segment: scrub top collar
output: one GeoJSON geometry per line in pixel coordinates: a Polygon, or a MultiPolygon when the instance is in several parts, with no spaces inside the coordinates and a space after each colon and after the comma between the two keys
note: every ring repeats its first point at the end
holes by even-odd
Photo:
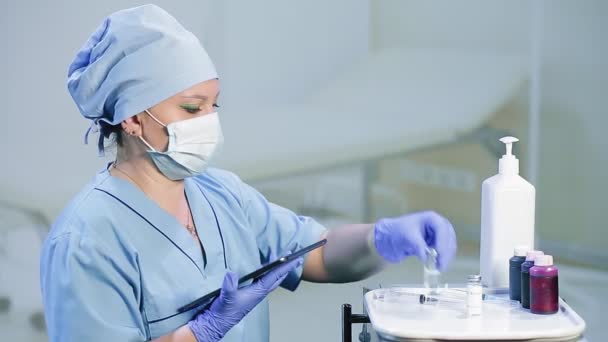
{"type": "MultiPolygon", "coordinates": [[[[179,223],[176,218],[160,207],[135,185],[128,181],[110,175],[108,166],[97,175],[95,189],[103,192],[113,197],[138,215],[149,224],[145,229],[154,229],[165,237],[194,263],[201,273],[205,276],[208,256],[217,256],[218,252],[224,253],[219,223],[207,195],[203,194],[201,187],[194,180],[186,179],[184,184],[186,196],[192,213],[193,219],[202,247],[203,253],[201,253],[201,249],[184,226],[179,223]]],[[[221,260],[214,260],[211,262],[218,262],[221,260]]]]}

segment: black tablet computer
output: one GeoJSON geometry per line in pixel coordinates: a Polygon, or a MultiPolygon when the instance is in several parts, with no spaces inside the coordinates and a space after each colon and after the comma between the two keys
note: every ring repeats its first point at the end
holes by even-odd
{"type": "MultiPolygon", "coordinates": [[[[277,267],[283,264],[298,258],[308,253],[313,250],[326,244],[327,240],[323,239],[313,244],[303,248],[293,253],[283,257],[260,268],[244,276],[239,279],[239,285],[250,280],[255,280],[277,267]]],[[[205,304],[209,304],[215,297],[219,296],[221,289],[218,289],[178,309],[178,313],[182,313],[193,309],[205,304]]]]}

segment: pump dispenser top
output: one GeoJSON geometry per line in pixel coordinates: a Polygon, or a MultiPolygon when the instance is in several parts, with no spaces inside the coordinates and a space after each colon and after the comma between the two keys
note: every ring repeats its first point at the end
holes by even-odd
{"type": "Polygon", "coordinates": [[[512,153],[512,147],[513,143],[517,142],[520,140],[512,136],[508,136],[500,139],[506,146],[506,154],[501,157],[499,161],[499,173],[504,174],[519,174],[519,160],[512,153]]]}

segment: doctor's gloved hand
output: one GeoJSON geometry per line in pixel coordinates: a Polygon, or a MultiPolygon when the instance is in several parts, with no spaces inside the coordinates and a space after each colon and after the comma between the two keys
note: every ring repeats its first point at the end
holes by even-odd
{"type": "Polygon", "coordinates": [[[451,224],[447,219],[432,211],[426,211],[406,215],[394,218],[385,218],[378,221],[374,227],[374,243],[379,255],[389,262],[396,263],[409,256],[417,256],[422,262],[426,262],[426,247],[433,248],[438,252],[437,262],[439,271],[444,271],[455,256],[457,248],[456,234],[451,224]]]}
{"type": "Polygon", "coordinates": [[[204,311],[194,318],[188,325],[198,342],[212,342],[219,341],[234,326],[238,323],[266,297],[271,292],[279,286],[287,276],[290,271],[302,265],[304,259],[298,258],[271,271],[249,285],[238,289],[238,277],[235,273],[228,271],[224,278],[220,295],[211,305],[209,309],[204,311]]]}

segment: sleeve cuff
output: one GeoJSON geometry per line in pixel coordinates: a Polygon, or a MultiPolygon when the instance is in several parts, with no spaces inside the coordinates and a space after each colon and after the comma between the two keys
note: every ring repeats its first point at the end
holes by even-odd
{"type": "MultiPolygon", "coordinates": [[[[306,229],[306,233],[302,234],[304,235],[297,244],[297,247],[293,250],[296,251],[302,248],[310,245],[318,241],[322,235],[327,229],[325,227],[314,220],[310,219],[311,224],[301,228],[306,229]]],[[[301,281],[303,272],[304,264],[292,270],[281,284],[281,287],[291,291],[295,291],[299,285],[301,281]]],[[[305,258],[306,261],[306,255],[305,258]]]]}

